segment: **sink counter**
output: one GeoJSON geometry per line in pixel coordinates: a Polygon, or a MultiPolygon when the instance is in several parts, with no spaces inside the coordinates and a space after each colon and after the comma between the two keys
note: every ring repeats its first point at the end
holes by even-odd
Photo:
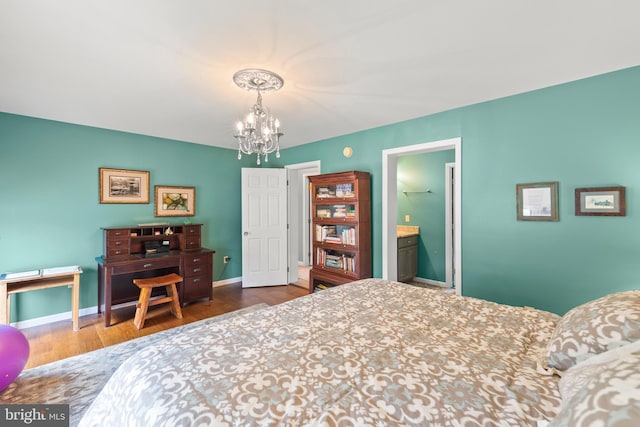
{"type": "Polygon", "coordinates": [[[411,236],[416,236],[420,234],[420,228],[421,227],[417,226],[397,225],[397,231],[396,229],[397,237],[400,238],[411,236]]]}

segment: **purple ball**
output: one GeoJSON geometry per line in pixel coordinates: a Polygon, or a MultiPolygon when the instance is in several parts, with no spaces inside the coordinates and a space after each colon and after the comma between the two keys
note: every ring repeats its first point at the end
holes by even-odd
{"type": "Polygon", "coordinates": [[[11,326],[0,324],[0,392],[7,387],[17,378],[26,364],[29,356],[29,345],[28,341],[21,331],[11,326]]]}

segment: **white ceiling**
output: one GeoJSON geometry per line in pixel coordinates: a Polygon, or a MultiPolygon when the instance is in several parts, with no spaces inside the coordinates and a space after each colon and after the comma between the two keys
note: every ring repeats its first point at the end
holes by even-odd
{"type": "Polygon", "coordinates": [[[264,104],[280,118],[285,135],[280,144],[285,148],[612,71],[640,64],[640,0],[320,0],[223,1],[219,0],[0,0],[0,111],[235,149],[234,122],[246,114],[256,95],[234,86],[232,75],[241,68],[256,67],[275,71],[285,79],[282,90],[264,95],[264,104]]]}

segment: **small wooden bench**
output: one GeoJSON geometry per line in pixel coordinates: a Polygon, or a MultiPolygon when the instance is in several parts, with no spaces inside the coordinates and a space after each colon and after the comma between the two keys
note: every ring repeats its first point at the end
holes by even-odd
{"type": "Polygon", "coordinates": [[[143,327],[146,317],[148,307],[165,303],[171,303],[171,312],[177,319],[182,319],[182,314],[176,284],[184,280],[179,274],[172,273],[165,275],[156,277],[141,279],[134,279],[133,283],[140,288],[140,294],[136,309],[134,320],[134,324],[139,330],[143,327]],[[166,297],[150,300],[152,289],[160,286],[165,286],[167,295],[166,297]]]}

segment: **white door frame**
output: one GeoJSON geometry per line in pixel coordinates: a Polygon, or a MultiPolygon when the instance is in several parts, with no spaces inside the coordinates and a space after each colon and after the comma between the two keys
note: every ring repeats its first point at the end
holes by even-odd
{"type": "Polygon", "coordinates": [[[461,243],[461,175],[462,171],[461,152],[461,137],[382,150],[382,207],[382,278],[390,280],[397,280],[397,235],[396,228],[398,223],[397,218],[397,158],[401,156],[453,149],[455,161],[454,176],[454,235],[453,252],[455,275],[455,290],[456,294],[462,294],[461,243]]]}
{"type": "Polygon", "coordinates": [[[452,190],[452,183],[455,183],[456,179],[452,176],[452,172],[455,173],[455,162],[445,163],[445,266],[445,283],[447,287],[454,287],[455,271],[453,264],[454,255],[453,248],[453,235],[452,231],[454,226],[452,204],[452,193],[455,193],[455,189],[452,190]]]}

